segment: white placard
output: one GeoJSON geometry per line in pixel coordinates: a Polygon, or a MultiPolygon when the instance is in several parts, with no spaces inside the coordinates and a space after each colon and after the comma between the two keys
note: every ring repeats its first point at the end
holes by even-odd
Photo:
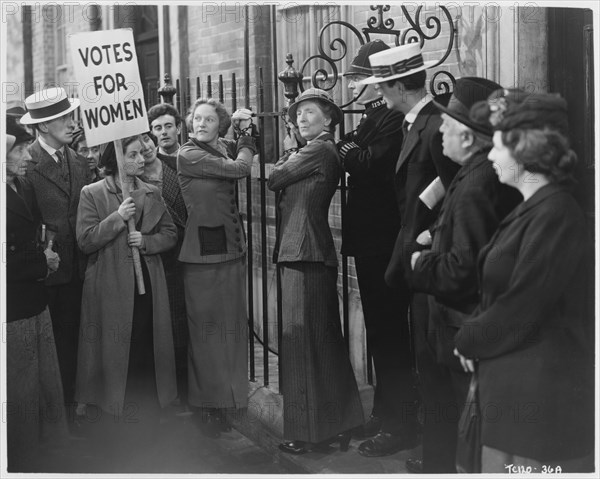
{"type": "Polygon", "coordinates": [[[132,29],[120,29],[78,33],[69,35],[70,46],[80,102],[81,117],[88,146],[93,146],[145,132],[149,129],[143,89],[141,84],[133,34],[132,29]]]}

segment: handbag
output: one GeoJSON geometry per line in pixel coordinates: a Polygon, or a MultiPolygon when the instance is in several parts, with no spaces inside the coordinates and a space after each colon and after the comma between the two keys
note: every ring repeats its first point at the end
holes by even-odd
{"type": "Polygon", "coordinates": [[[478,383],[477,370],[472,375],[467,398],[458,425],[458,435],[456,455],[456,468],[458,473],[481,473],[481,414],[479,400],[478,383]]]}

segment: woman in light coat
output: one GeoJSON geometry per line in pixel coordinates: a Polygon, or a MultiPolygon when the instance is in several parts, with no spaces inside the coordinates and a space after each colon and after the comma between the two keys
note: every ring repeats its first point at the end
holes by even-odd
{"type": "MultiPolygon", "coordinates": [[[[76,234],[79,247],[88,256],[83,293],[76,390],[76,400],[80,403],[97,405],[105,413],[134,422],[147,417],[153,424],[161,409],[172,403],[177,395],[175,375],[174,350],[167,289],[160,254],[174,246],[177,239],[176,229],[157,188],[142,182],[136,178],[136,189],[124,200],[115,156],[107,150],[104,155],[107,178],[83,188],[78,209],[76,234]],[[131,245],[139,247],[146,293],[142,295],[138,292],[132,261],[131,245]],[[128,234],[127,223],[128,218],[134,218],[137,231],[128,234]]],[[[141,151],[143,147],[137,136],[123,140],[125,159],[123,169],[129,175],[138,177],[143,173],[144,160],[141,151]]]]}

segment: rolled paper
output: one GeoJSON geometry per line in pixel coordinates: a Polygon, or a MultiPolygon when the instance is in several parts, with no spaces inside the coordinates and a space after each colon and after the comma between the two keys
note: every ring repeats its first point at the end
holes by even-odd
{"type": "Polygon", "coordinates": [[[440,177],[436,177],[423,191],[419,196],[419,198],[431,211],[441,199],[442,200],[445,194],[445,189],[441,181],[440,177]]]}

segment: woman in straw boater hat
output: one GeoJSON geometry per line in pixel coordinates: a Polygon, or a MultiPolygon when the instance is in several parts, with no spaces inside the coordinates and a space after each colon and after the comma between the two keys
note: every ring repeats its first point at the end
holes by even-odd
{"type": "Polygon", "coordinates": [[[501,91],[488,101],[474,105],[472,113],[483,107],[494,124],[493,148],[488,157],[493,164],[500,182],[517,189],[524,199],[500,224],[495,234],[479,255],[480,303],[455,336],[456,353],[467,371],[474,371],[477,364],[481,417],[482,473],[505,473],[508,464],[534,472],[590,472],[594,470],[594,315],[590,307],[593,284],[593,253],[584,215],[569,190],[576,159],[568,140],[567,103],[559,95],[501,91]]]}
{"type": "Polygon", "coordinates": [[[290,118],[297,123],[299,132],[307,142],[306,146],[294,153],[284,155],[275,165],[268,181],[268,187],[278,193],[279,220],[274,258],[281,270],[283,318],[283,333],[281,349],[282,384],[281,389],[284,399],[284,437],[286,441],[279,446],[282,451],[293,454],[302,454],[338,441],[342,450],[347,450],[350,439],[350,430],[363,423],[362,408],[356,382],[341,329],[337,293],[337,258],[332,235],[328,222],[328,210],[339,180],[341,171],[332,133],[336,124],[341,120],[342,112],[325,91],[312,88],[303,92],[289,109],[290,118]]]}
{"type": "Polygon", "coordinates": [[[47,305],[47,291],[43,280],[57,271],[60,261],[58,255],[48,248],[35,196],[31,185],[25,177],[27,164],[32,160],[27,148],[34,138],[11,118],[7,118],[6,191],[6,296],[7,300],[6,323],[6,348],[7,398],[6,407],[8,472],[39,471],[42,457],[41,444],[66,444],[68,434],[62,387],[52,327],[47,305]]]}

